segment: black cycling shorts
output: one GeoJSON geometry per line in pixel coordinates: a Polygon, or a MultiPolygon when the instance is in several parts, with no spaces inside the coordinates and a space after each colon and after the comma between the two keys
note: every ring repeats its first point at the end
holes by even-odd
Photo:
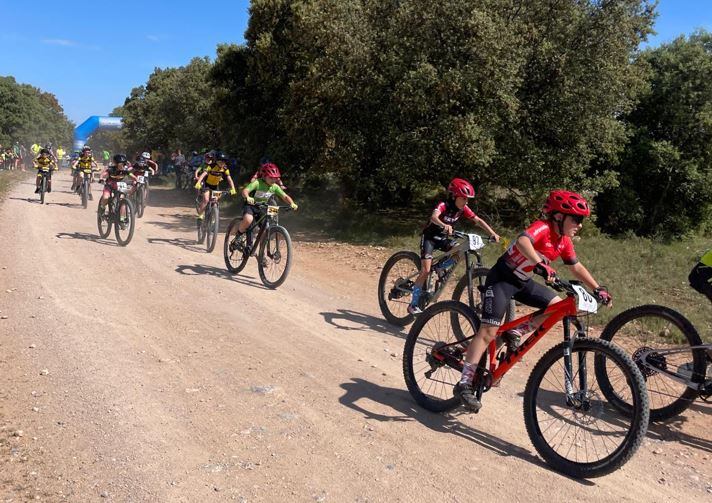
{"type": "Polygon", "coordinates": [[[249,214],[253,216],[255,221],[259,220],[265,213],[264,210],[254,205],[245,204],[243,210],[243,216],[249,214]]]}
{"type": "Polygon", "coordinates": [[[435,235],[423,234],[421,238],[421,252],[420,259],[432,259],[434,250],[439,250],[444,252],[448,252],[452,249],[456,242],[455,240],[451,239],[444,235],[435,235]]]}
{"type": "Polygon", "coordinates": [[[691,287],[697,291],[705,295],[712,302],[712,267],[699,263],[698,262],[689,274],[688,279],[691,287]]]}
{"type": "Polygon", "coordinates": [[[488,273],[482,294],[482,323],[495,326],[501,326],[509,301],[513,298],[519,302],[538,309],[546,308],[556,295],[552,290],[530,279],[524,281],[517,278],[509,268],[502,262],[498,261],[488,273]]]}

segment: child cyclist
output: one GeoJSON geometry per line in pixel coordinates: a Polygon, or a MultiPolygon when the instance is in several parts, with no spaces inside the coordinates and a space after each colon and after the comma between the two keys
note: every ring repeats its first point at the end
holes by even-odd
{"type": "Polygon", "coordinates": [[[712,250],[709,250],[701,257],[699,262],[694,266],[689,275],[688,278],[690,284],[697,292],[704,294],[712,302],[712,250]]]}
{"type": "MultiPolygon", "coordinates": [[[[71,163],[71,167],[73,176],[72,191],[77,190],[81,187],[81,180],[84,172],[91,173],[95,170],[99,170],[97,164],[93,157],[91,148],[85,145],[77,159],[71,163]]],[[[91,192],[87,195],[92,198],[91,192]]]]}
{"type": "Polygon", "coordinates": [[[448,184],[448,196],[445,202],[439,202],[433,211],[429,221],[423,231],[421,239],[421,270],[414,284],[411,301],[407,311],[411,314],[421,314],[421,310],[419,304],[422,288],[430,273],[434,250],[449,251],[455,243],[449,237],[453,231],[453,226],[461,216],[472,221],[488,233],[498,242],[500,237],[488,224],[474,213],[467,205],[468,199],[473,198],[475,194],[473,186],[465,179],[455,178],[448,184]]]}
{"type": "Polygon", "coordinates": [[[228,181],[230,188],[230,195],[236,195],[236,190],[227,165],[228,156],[220,151],[216,151],[213,155],[215,162],[204,167],[202,172],[198,178],[194,188],[201,190],[203,180],[205,180],[205,188],[202,189],[200,200],[197,210],[198,214],[197,219],[201,221],[204,217],[204,212],[209,200],[209,194],[210,190],[218,190],[218,185],[224,178],[228,181]]]}
{"type": "Polygon", "coordinates": [[[111,195],[112,190],[117,190],[118,186],[118,182],[123,182],[128,176],[130,183],[135,184],[137,180],[136,176],[132,173],[130,164],[126,156],[122,154],[116,154],[113,158],[114,164],[106,168],[100,175],[100,181],[105,180],[105,184],[99,206],[99,211],[102,215],[111,195]]]}
{"type": "Polygon", "coordinates": [[[242,191],[242,195],[247,204],[244,207],[242,220],[239,226],[237,235],[240,236],[245,233],[254,220],[260,218],[263,210],[256,205],[263,203],[268,203],[271,198],[276,195],[289,204],[293,210],[298,210],[298,205],[281,188],[278,183],[281,178],[281,174],[278,167],[272,163],[268,163],[261,166],[261,177],[249,183],[242,191]],[[254,197],[249,195],[254,192],[254,197]]]}
{"type": "Polygon", "coordinates": [[[47,185],[47,192],[51,192],[51,187],[52,171],[57,169],[56,163],[51,156],[51,152],[45,148],[40,149],[38,157],[32,162],[37,170],[36,185],[35,193],[39,193],[40,188],[41,176],[43,172],[47,175],[48,180],[47,185]]]}
{"type": "MultiPolygon", "coordinates": [[[[612,298],[605,287],[598,284],[591,274],[577,259],[572,241],[573,236],[580,230],[584,218],[591,214],[585,198],[570,191],[556,190],[550,193],[542,209],[547,219],[535,221],[525,230],[500,258],[488,274],[485,285],[483,309],[480,329],[468,347],[461,379],[454,389],[454,393],[470,411],[477,412],[481,407],[473,384],[478,363],[489,344],[496,336],[508,303],[511,298],[540,310],[562,300],[551,290],[531,279],[534,272],[550,282],[556,278],[556,272],[549,264],[560,256],[574,276],[592,290],[601,302],[612,308],[612,298]]],[[[503,334],[509,350],[516,349],[522,333],[513,331],[503,334]]],[[[533,324],[523,329],[525,333],[534,331],[545,319],[533,319],[533,324]]]]}

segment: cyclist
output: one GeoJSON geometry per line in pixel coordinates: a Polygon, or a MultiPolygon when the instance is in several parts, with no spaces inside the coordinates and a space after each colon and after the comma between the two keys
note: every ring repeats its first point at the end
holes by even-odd
{"type": "Polygon", "coordinates": [[[203,168],[195,185],[196,190],[202,190],[199,204],[197,210],[197,219],[201,221],[204,217],[204,212],[208,203],[210,190],[218,190],[218,187],[223,178],[227,180],[230,187],[230,195],[235,195],[236,191],[235,186],[227,166],[228,156],[219,150],[211,154],[215,164],[209,164],[203,168]],[[205,188],[202,187],[203,180],[205,180],[205,188]]]}
{"type": "MultiPolygon", "coordinates": [[[[487,276],[483,294],[483,310],[480,328],[468,347],[461,379],[454,389],[454,394],[459,397],[465,407],[476,413],[481,407],[473,383],[477,370],[477,365],[490,342],[495,338],[505,312],[507,304],[512,297],[527,305],[541,309],[562,300],[551,290],[533,280],[533,273],[540,275],[548,282],[555,280],[556,274],[550,263],[560,257],[574,276],[592,290],[601,302],[612,308],[612,297],[604,286],[599,285],[587,269],[577,260],[572,239],[580,229],[584,218],[591,214],[587,201],[577,193],[555,189],[550,193],[543,207],[545,219],[537,220],[524,230],[499,259],[487,276]]],[[[510,351],[518,348],[518,340],[521,335],[535,330],[544,321],[544,317],[533,320],[532,324],[507,334],[505,340],[510,351]]]]}
{"type": "Polygon", "coordinates": [[[136,156],[136,160],[133,165],[133,170],[142,172],[138,174],[144,174],[145,171],[149,171],[152,176],[156,174],[158,170],[158,165],[155,161],[151,160],[151,153],[145,151],[136,156]]]}
{"type": "MultiPolygon", "coordinates": [[[[253,175],[249,181],[252,182],[262,177],[262,171],[263,167],[267,165],[272,164],[271,160],[267,157],[262,157],[260,160],[260,165],[257,171],[253,175]]],[[[286,190],[286,186],[282,183],[281,176],[276,182],[283,191],[286,190]]]]}
{"type": "Polygon", "coordinates": [[[36,188],[35,193],[39,193],[42,173],[46,174],[48,180],[47,187],[47,192],[51,192],[51,185],[52,171],[57,169],[56,164],[52,158],[49,150],[45,148],[40,148],[38,157],[32,162],[38,171],[36,181],[36,188]]]}
{"type": "Polygon", "coordinates": [[[263,210],[256,204],[265,203],[269,203],[273,196],[278,196],[283,200],[288,203],[293,210],[298,210],[298,205],[284,191],[279,185],[277,181],[281,179],[281,174],[278,167],[272,163],[266,163],[261,168],[261,177],[251,182],[243,188],[242,195],[247,204],[243,207],[243,216],[239,226],[237,236],[240,236],[245,233],[254,220],[259,220],[262,216],[263,210]],[[249,195],[254,192],[254,197],[249,195]]]}
{"type": "Polygon", "coordinates": [[[466,180],[459,178],[454,178],[448,185],[447,200],[438,203],[432,213],[429,221],[423,230],[421,238],[421,270],[414,284],[411,301],[408,307],[408,313],[416,315],[422,312],[419,305],[422,288],[430,273],[434,250],[450,251],[456,242],[448,237],[453,233],[453,225],[462,217],[472,221],[490,235],[497,243],[501,237],[483,220],[474,213],[467,205],[468,200],[474,197],[475,193],[473,186],[466,180]]]}
{"type": "Polygon", "coordinates": [[[127,157],[122,154],[116,154],[113,158],[114,164],[109,166],[101,173],[100,180],[105,180],[105,184],[100,202],[99,212],[103,212],[106,205],[111,195],[112,189],[115,190],[118,188],[117,183],[123,180],[128,176],[135,186],[137,180],[136,176],[132,173],[127,157]]]}
{"type": "Polygon", "coordinates": [[[195,167],[194,178],[197,181],[203,173],[209,167],[214,168],[216,165],[216,150],[210,150],[201,157],[197,167],[195,167]]]}
{"type": "MultiPolygon", "coordinates": [[[[82,173],[86,172],[91,174],[94,170],[98,170],[98,166],[93,157],[91,148],[85,145],[82,149],[78,158],[70,164],[71,165],[73,176],[72,191],[78,190],[81,186],[82,182],[82,173]]],[[[89,191],[89,199],[92,199],[92,195],[89,191]]]]}
{"type": "Polygon", "coordinates": [[[694,266],[689,275],[688,278],[691,287],[700,293],[704,294],[712,302],[712,250],[708,250],[700,259],[700,261],[694,266]]]}

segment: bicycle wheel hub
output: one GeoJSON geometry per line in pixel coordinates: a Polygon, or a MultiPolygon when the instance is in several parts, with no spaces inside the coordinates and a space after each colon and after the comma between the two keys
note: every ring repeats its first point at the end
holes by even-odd
{"type": "Polygon", "coordinates": [[[410,294],[413,286],[413,281],[402,278],[397,278],[394,283],[394,287],[390,291],[388,296],[388,300],[400,299],[410,294]]]}

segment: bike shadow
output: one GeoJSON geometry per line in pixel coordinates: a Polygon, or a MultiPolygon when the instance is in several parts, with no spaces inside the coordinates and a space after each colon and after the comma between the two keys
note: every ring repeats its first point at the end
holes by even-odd
{"type": "MultiPolygon", "coordinates": [[[[660,442],[677,442],[685,446],[709,453],[712,453],[712,440],[693,436],[682,431],[685,423],[689,422],[688,418],[684,416],[678,416],[668,420],[649,424],[647,436],[660,442]]],[[[697,406],[694,403],[693,407],[697,406]]]]}
{"type": "Polygon", "coordinates": [[[6,199],[12,200],[23,201],[28,203],[32,203],[41,204],[38,195],[33,194],[34,197],[28,197],[24,198],[20,197],[9,197],[6,199]]]}
{"type": "Polygon", "coordinates": [[[167,244],[179,247],[188,251],[197,252],[201,252],[206,253],[206,249],[204,245],[202,246],[198,244],[195,240],[179,238],[147,238],[148,244],[167,244]]]}
{"type": "Polygon", "coordinates": [[[343,383],[339,386],[346,392],[339,400],[342,405],[361,413],[367,418],[383,422],[392,422],[417,421],[435,432],[452,434],[470,441],[502,457],[508,457],[512,456],[555,473],[586,486],[595,486],[593,482],[583,479],[578,479],[556,472],[542,460],[528,450],[479,430],[463,424],[452,413],[438,414],[427,411],[417,406],[408,392],[402,389],[385,387],[359,378],[352,378],[351,382],[343,383]],[[389,415],[373,412],[356,402],[368,400],[388,406],[395,410],[399,414],[389,415]]]}
{"type": "Polygon", "coordinates": [[[55,235],[60,239],[76,239],[94,242],[102,245],[119,246],[116,242],[106,239],[100,238],[99,236],[91,234],[78,232],[69,233],[65,232],[61,232],[55,235]]]}
{"type": "Polygon", "coordinates": [[[367,314],[345,309],[337,309],[337,312],[322,312],[318,314],[323,316],[326,322],[341,330],[375,331],[405,339],[407,334],[389,324],[384,320],[367,314]],[[342,320],[348,323],[338,323],[342,320]]]}
{"type": "Polygon", "coordinates": [[[183,275],[193,276],[200,275],[207,275],[224,279],[234,282],[260,288],[266,290],[270,290],[260,282],[255,281],[253,277],[247,276],[240,276],[234,275],[225,269],[207,265],[193,264],[195,265],[180,265],[176,267],[175,271],[183,275]]]}

